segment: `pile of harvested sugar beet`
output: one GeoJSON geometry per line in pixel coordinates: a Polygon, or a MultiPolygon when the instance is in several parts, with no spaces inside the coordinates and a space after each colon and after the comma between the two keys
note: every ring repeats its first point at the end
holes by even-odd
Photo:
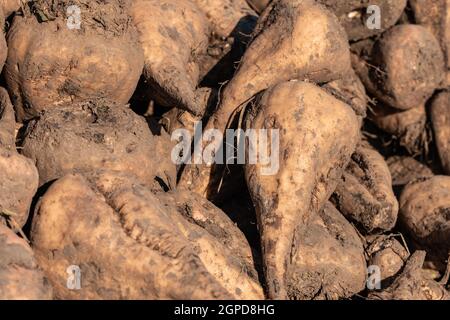
{"type": "Polygon", "coordinates": [[[0,19],[4,32],[0,34],[0,96],[0,299],[64,299],[329,300],[355,299],[384,300],[449,300],[450,250],[450,0],[4,0],[0,2],[0,19]]]}

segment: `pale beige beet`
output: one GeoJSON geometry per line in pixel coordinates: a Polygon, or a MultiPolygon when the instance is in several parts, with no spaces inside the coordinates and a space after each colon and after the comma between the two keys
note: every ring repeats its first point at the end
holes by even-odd
{"type": "Polygon", "coordinates": [[[404,110],[408,110],[425,104],[427,100],[431,97],[435,90],[442,86],[445,74],[445,67],[444,56],[438,40],[428,29],[419,25],[404,24],[393,27],[384,33],[381,38],[376,41],[372,48],[366,48],[368,57],[353,57],[353,66],[363,82],[368,92],[382,102],[393,108],[404,110]]]}
{"type": "Polygon", "coordinates": [[[427,115],[425,105],[421,105],[405,111],[400,111],[380,103],[372,107],[368,118],[380,129],[390,134],[399,141],[399,144],[404,147],[411,155],[415,155],[421,153],[427,145],[428,141],[428,133],[426,129],[427,115]]]}
{"type": "MultiPolygon", "coordinates": [[[[223,90],[220,99],[220,104],[203,130],[216,129],[223,133],[237,117],[239,107],[243,107],[257,94],[276,84],[293,79],[306,80],[322,83],[339,79],[351,71],[349,48],[345,33],[335,16],[323,6],[311,0],[281,0],[273,3],[259,20],[253,39],[244,55],[234,76],[223,90]]],[[[215,168],[202,165],[188,165],[182,173],[179,185],[206,196],[215,192],[217,187],[217,181],[222,172],[215,173],[211,171],[215,168]]]]}
{"type": "Polygon", "coordinates": [[[366,237],[366,246],[365,251],[368,258],[368,266],[373,268],[373,270],[379,270],[381,278],[380,279],[382,287],[392,283],[393,279],[400,273],[404,266],[410,255],[407,249],[396,239],[392,236],[380,235],[375,236],[370,236],[366,237]]]}
{"type": "Polygon", "coordinates": [[[64,299],[263,299],[263,294],[250,261],[248,244],[241,241],[243,237],[223,213],[205,200],[194,200],[190,195],[164,194],[155,194],[128,175],[112,172],[97,172],[85,177],[81,175],[68,175],[53,184],[42,199],[32,230],[32,239],[38,260],[54,287],[56,298],[64,299]],[[65,285],[65,266],[74,264],[80,266],[83,286],[79,291],[68,290],[65,285]],[[51,226],[52,232],[46,232],[51,226]]]}
{"type": "Polygon", "coordinates": [[[425,260],[426,252],[424,251],[416,251],[407,262],[400,276],[398,276],[391,286],[380,292],[375,292],[369,295],[369,299],[374,300],[450,300],[450,295],[443,285],[435,281],[426,278],[422,269],[425,260]]]}
{"type": "Polygon", "coordinates": [[[272,0],[247,0],[248,4],[257,12],[260,13],[268,6],[271,1],[272,0]]]}
{"type": "Polygon", "coordinates": [[[200,74],[203,83],[208,86],[216,86],[230,79],[234,73],[237,65],[245,51],[257,22],[257,14],[250,7],[245,0],[193,0],[205,15],[210,26],[209,45],[206,54],[202,55],[199,62],[200,74]]]}
{"type": "Polygon", "coordinates": [[[433,126],[434,132],[434,136],[436,144],[444,171],[446,174],[450,174],[450,91],[443,91],[436,96],[433,100],[431,106],[431,121],[433,126]]]}
{"type": "MultiPolygon", "coordinates": [[[[15,10],[19,7],[18,4],[19,0],[2,0],[4,1],[0,1],[0,26],[2,27],[2,31],[4,30],[5,23],[6,18],[15,10]],[[17,3],[14,3],[14,1],[17,2],[17,3]]],[[[6,60],[7,56],[7,44],[4,33],[0,32],[0,70],[2,70],[6,60]]]]}
{"type": "Polygon", "coordinates": [[[20,238],[9,229],[0,224],[0,300],[48,300],[52,299],[52,288],[37,264],[32,250],[26,241],[20,238]]]}
{"type": "Polygon", "coordinates": [[[318,0],[335,13],[348,34],[349,40],[353,41],[368,38],[380,34],[394,25],[400,18],[407,4],[407,0],[373,0],[369,1],[353,0],[348,0],[344,1],[340,0],[318,0]],[[368,11],[369,5],[376,6],[380,9],[380,26],[369,28],[373,22],[373,17],[375,17],[376,12],[369,10],[368,11]]]}
{"type": "Polygon", "coordinates": [[[22,146],[22,153],[34,161],[39,171],[41,185],[59,178],[71,172],[104,169],[117,170],[135,175],[143,184],[152,185],[162,181],[169,188],[174,187],[176,182],[176,168],[171,159],[170,153],[172,148],[169,136],[163,130],[153,133],[144,118],[136,114],[126,105],[121,105],[104,100],[97,100],[92,102],[78,103],[69,103],[61,106],[57,109],[48,111],[38,119],[33,121],[28,124],[22,146]]]}
{"type": "Polygon", "coordinates": [[[328,91],[337,98],[352,107],[355,112],[361,119],[361,125],[363,118],[367,117],[367,112],[368,98],[364,86],[359,78],[352,69],[346,76],[341,79],[335,80],[327,83],[322,87],[328,91]]]}
{"type": "Polygon", "coordinates": [[[144,63],[142,50],[138,44],[136,31],[131,21],[125,0],[104,1],[96,0],[89,1],[75,0],[44,0],[32,2],[25,7],[25,15],[16,15],[8,34],[8,59],[5,68],[5,79],[20,122],[36,117],[43,111],[55,108],[65,103],[97,98],[107,98],[122,104],[127,103],[136,88],[144,63]],[[80,28],[68,24],[67,7],[71,5],[78,5],[82,12],[80,28]]]}
{"type": "Polygon", "coordinates": [[[0,6],[3,10],[5,17],[7,17],[13,13],[14,12],[20,9],[22,2],[21,4],[21,0],[0,0],[0,6]]]}
{"type": "Polygon", "coordinates": [[[197,115],[203,114],[205,106],[205,101],[208,91],[197,89],[200,80],[199,67],[199,56],[206,53],[208,44],[209,28],[205,15],[198,7],[195,2],[188,0],[133,0],[131,4],[131,14],[139,33],[139,40],[144,52],[145,59],[144,76],[149,97],[165,107],[175,107],[186,110],[197,115]]]}
{"type": "Polygon", "coordinates": [[[364,289],[366,282],[366,267],[361,240],[353,227],[334,207],[331,203],[327,203],[322,211],[312,217],[308,227],[299,236],[299,245],[293,253],[292,263],[287,275],[288,297],[292,299],[313,300],[335,300],[349,298],[364,289]]]}
{"type": "Polygon", "coordinates": [[[392,178],[388,167],[383,157],[374,149],[366,143],[359,144],[336,189],[332,198],[338,209],[349,219],[357,223],[366,232],[371,233],[391,230],[395,225],[397,221],[398,209],[398,202],[394,194],[392,186],[392,178]]]}
{"type": "Polygon", "coordinates": [[[412,182],[404,188],[400,198],[400,208],[399,221],[402,227],[405,231],[415,242],[420,248],[424,248],[437,262],[442,264],[448,257],[450,246],[450,177],[446,176],[435,176],[433,177],[420,179],[412,182]]]}
{"type": "Polygon", "coordinates": [[[425,178],[430,178],[434,175],[431,169],[425,165],[419,162],[413,158],[405,156],[394,156],[386,160],[392,177],[392,183],[394,187],[403,187],[409,183],[418,179],[425,178]]]}
{"type": "Polygon", "coordinates": [[[450,89],[450,27],[449,29],[450,21],[450,0],[410,0],[411,7],[413,12],[416,23],[427,28],[440,40],[441,46],[445,54],[446,64],[447,69],[446,74],[446,81],[445,86],[450,89]]]}
{"type": "Polygon", "coordinates": [[[13,228],[21,228],[26,222],[28,218],[30,206],[38,187],[38,171],[32,160],[21,155],[16,151],[15,136],[16,123],[14,116],[14,111],[7,92],[4,88],[0,88],[0,212],[0,224],[3,216],[13,228]]]}
{"type": "Polygon", "coordinates": [[[279,130],[279,145],[269,143],[271,156],[275,155],[271,168],[260,162],[254,165],[248,163],[245,167],[247,183],[257,212],[269,298],[288,298],[288,284],[287,271],[293,267],[290,258],[300,244],[300,239],[295,235],[304,231],[307,227],[310,218],[318,214],[334,190],[355,149],[359,136],[359,122],[351,107],[336,99],[320,88],[310,83],[293,81],[274,86],[265,92],[255,110],[247,119],[248,129],[256,129],[279,130]]]}

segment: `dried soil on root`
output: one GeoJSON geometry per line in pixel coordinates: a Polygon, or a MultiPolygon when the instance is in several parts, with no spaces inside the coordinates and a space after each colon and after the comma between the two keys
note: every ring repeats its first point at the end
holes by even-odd
{"type": "MultiPolygon", "coordinates": [[[[110,1],[98,0],[40,0],[31,2],[25,11],[25,15],[34,15],[40,22],[44,23],[50,21],[56,21],[60,24],[66,24],[69,17],[74,17],[68,14],[68,8],[71,6],[77,6],[80,10],[81,27],[80,31],[85,35],[102,35],[108,37],[116,37],[126,35],[129,29],[134,29],[130,16],[127,10],[129,5],[126,0],[114,0],[110,1]]],[[[137,36],[133,39],[137,41],[137,36]]]]}
{"type": "Polygon", "coordinates": [[[162,131],[160,136],[153,134],[144,118],[137,115],[128,107],[104,100],[98,100],[90,102],[69,104],[43,114],[40,118],[29,123],[25,133],[21,153],[34,160],[37,165],[40,175],[40,184],[42,185],[72,172],[94,170],[107,168],[131,173],[138,177],[142,183],[150,185],[157,185],[155,178],[159,179],[170,188],[175,186],[176,178],[176,167],[171,161],[170,153],[172,145],[169,136],[162,131]]]}

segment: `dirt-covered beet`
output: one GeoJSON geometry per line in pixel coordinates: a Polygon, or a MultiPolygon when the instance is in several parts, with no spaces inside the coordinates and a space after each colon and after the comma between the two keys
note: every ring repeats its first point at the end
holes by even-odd
{"type": "Polygon", "coordinates": [[[273,87],[266,91],[255,107],[249,114],[246,121],[248,129],[273,131],[279,132],[279,146],[272,142],[267,148],[274,154],[280,150],[279,159],[275,158],[271,163],[271,167],[263,163],[249,164],[245,166],[246,180],[257,214],[260,233],[265,271],[270,298],[287,298],[289,294],[290,272],[296,272],[291,258],[303,241],[297,235],[307,230],[309,220],[320,212],[335,189],[347,165],[359,139],[359,122],[352,108],[314,84],[297,81],[291,81],[273,87]]]}
{"type": "Polygon", "coordinates": [[[247,0],[248,4],[257,12],[260,13],[268,6],[271,1],[272,0],[247,0]]]}
{"type": "Polygon", "coordinates": [[[369,1],[359,0],[348,0],[344,1],[340,0],[317,0],[327,6],[330,10],[334,12],[347,32],[349,40],[353,41],[368,38],[380,34],[394,25],[400,18],[407,4],[407,0],[373,0],[369,1]],[[372,28],[375,16],[380,18],[380,25],[372,28]],[[380,15],[376,16],[378,12],[373,10],[373,6],[378,6],[380,15]]]}
{"type": "Polygon", "coordinates": [[[2,29],[2,32],[0,32],[0,70],[2,70],[6,60],[7,56],[7,44],[4,32],[6,28],[6,20],[12,13],[20,8],[21,4],[20,0],[2,0],[0,3],[0,25],[2,29]]]}
{"type": "Polygon", "coordinates": [[[42,114],[40,118],[29,123],[22,144],[22,153],[34,161],[39,171],[41,185],[75,171],[87,171],[101,169],[110,169],[128,173],[134,175],[144,184],[153,185],[161,182],[170,188],[174,187],[176,180],[175,164],[171,160],[171,152],[172,146],[169,136],[160,128],[134,113],[128,106],[102,100],[97,100],[91,102],[66,104],[42,114]]]}
{"type": "Polygon", "coordinates": [[[357,148],[336,189],[332,198],[338,209],[349,219],[355,222],[361,226],[365,232],[369,232],[390,231],[395,225],[397,220],[398,210],[398,202],[393,192],[391,175],[388,167],[383,157],[374,149],[366,143],[361,143],[357,148]]]}
{"type": "Polygon", "coordinates": [[[374,292],[369,295],[369,299],[374,300],[450,300],[450,294],[443,285],[435,281],[426,278],[422,268],[425,260],[426,252],[424,251],[416,251],[407,262],[400,276],[397,277],[390,287],[380,292],[374,292]]]}
{"type": "Polygon", "coordinates": [[[250,8],[245,0],[193,0],[205,14],[215,35],[221,37],[229,37],[240,22],[240,21],[248,16],[254,16],[255,12],[250,8]]]}
{"type": "Polygon", "coordinates": [[[363,290],[366,282],[366,263],[364,258],[362,242],[354,228],[331,203],[327,203],[322,211],[313,216],[306,229],[297,235],[299,239],[299,245],[292,254],[292,264],[287,274],[287,287],[289,299],[316,300],[336,300],[350,297],[363,290]]]}
{"type": "MultiPolygon", "coordinates": [[[[272,86],[291,80],[306,80],[316,83],[323,83],[343,78],[351,72],[351,65],[348,41],[345,32],[334,14],[313,0],[280,0],[271,4],[258,21],[254,34],[234,76],[221,91],[218,106],[204,127],[204,131],[211,129],[218,130],[223,133],[232,123],[238,119],[239,109],[244,107],[258,94],[272,86]],[[311,24],[312,19],[317,23],[311,24]]],[[[203,165],[188,165],[182,173],[179,185],[206,196],[217,191],[216,182],[223,173],[223,168],[203,165]]]]}
{"type": "Polygon", "coordinates": [[[237,66],[237,62],[241,59],[251,39],[251,36],[257,22],[257,14],[250,7],[245,0],[193,0],[205,14],[210,26],[209,45],[206,54],[201,56],[199,64],[202,83],[208,86],[218,86],[232,77],[237,66]]]}
{"type": "Polygon", "coordinates": [[[450,0],[430,0],[426,1],[420,0],[409,0],[414,17],[416,23],[427,28],[440,40],[441,46],[445,54],[446,66],[447,67],[446,74],[446,87],[450,89],[450,27],[449,29],[450,21],[450,0]]]}
{"type": "Polygon", "coordinates": [[[38,187],[38,172],[33,161],[19,154],[16,149],[15,133],[16,125],[13,107],[11,103],[7,92],[4,88],[0,88],[0,223],[5,222],[13,228],[21,228],[27,222],[30,206],[38,187]]]}
{"type": "Polygon", "coordinates": [[[107,98],[122,104],[127,103],[136,87],[143,68],[144,59],[142,50],[138,43],[137,33],[131,20],[126,0],[99,1],[65,0],[43,0],[41,1],[32,1],[25,7],[23,15],[16,15],[8,34],[8,59],[5,68],[5,77],[19,121],[27,120],[37,116],[44,110],[56,108],[64,103],[99,98],[107,98]]]}
{"type": "Polygon", "coordinates": [[[435,142],[438,150],[442,166],[446,174],[450,175],[450,91],[443,91],[438,94],[433,100],[431,106],[431,121],[433,125],[435,142]]]}
{"type": "Polygon", "coordinates": [[[183,231],[186,236],[197,247],[197,252],[209,271],[216,277],[228,291],[235,291],[236,281],[241,282],[243,292],[236,291],[236,295],[245,298],[262,298],[262,290],[259,284],[258,274],[255,269],[255,262],[254,257],[247,240],[244,235],[230,219],[230,218],[214,205],[203,197],[194,193],[183,190],[177,190],[177,191],[165,193],[159,192],[156,194],[161,201],[166,207],[175,206],[178,214],[182,216],[193,224],[197,225],[206,231],[210,235],[201,237],[193,234],[191,230],[187,229],[183,231]],[[216,244],[217,248],[210,247],[207,243],[212,240],[210,236],[214,237],[215,241],[220,242],[223,246],[216,244]],[[233,255],[227,256],[223,256],[220,252],[224,246],[224,252],[231,251],[233,255]],[[222,269],[226,265],[230,266],[228,270],[222,269]]]}
{"type": "MultiPolygon", "coordinates": [[[[350,40],[353,41],[368,38],[380,34],[394,25],[400,18],[407,4],[407,0],[373,0],[369,1],[357,0],[318,0],[334,13],[338,17],[341,24],[345,29],[350,40]],[[375,17],[380,19],[380,26],[372,27],[375,17]],[[368,6],[377,6],[380,10],[380,16],[376,15],[379,13],[368,6]]],[[[272,0],[247,0],[252,7],[259,13],[262,13],[272,0]]]]}
{"type": "Polygon", "coordinates": [[[408,110],[402,111],[389,107],[381,103],[379,103],[371,107],[371,111],[368,118],[379,128],[387,133],[391,134],[399,143],[399,145],[403,147],[412,155],[420,154],[428,144],[429,134],[426,127],[427,117],[425,105],[421,105],[408,110]]]}
{"type": "Polygon", "coordinates": [[[364,86],[359,78],[352,69],[351,72],[341,79],[335,80],[327,83],[322,87],[328,91],[337,98],[352,107],[356,114],[361,117],[361,120],[366,117],[367,113],[368,98],[365,90],[364,86]]]}
{"type": "Polygon", "coordinates": [[[144,78],[148,96],[164,107],[175,107],[189,111],[196,115],[202,115],[205,109],[209,91],[197,88],[200,80],[200,73],[199,66],[200,56],[206,54],[209,36],[209,26],[205,15],[193,0],[134,0],[131,5],[131,13],[139,34],[139,40],[144,52],[145,57],[144,78]]]}
{"type": "Polygon", "coordinates": [[[439,42],[429,30],[419,25],[404,24],[396,26],[388,30],[374,44],[369,53],[369,57],[360,57],[360,62],[353,56],[353,66],[369,92],[380,101],[391,107],[403,110],[415,108],[425,104],[436,89],[443,85],[445,67],[444,58],[439,42]]]}
{"type": "Polygon", "coordinates": [[[430,178],[434,175],[431,169],[413,158],[406,156],[394,156],[387,159],[387,163],[392,177],[392,183],[394,187],[402,187],[413,181],[423,178],[430,178]]]}
{"type": "Polygon", "coordinates": [[[392,282],[395,277],[400,273],[409,257],[409,251],[393,236],[378,235],[374,236],[370,236],[366,237],[365,252],[367,256],[367,265],[374,271],[380,272],[380,285],[384,287],[392,282]]]}
{"type": "Polygon", "coordinates": [[[26,241],[20,238],[11,230],[0,224],[0,300],[48,300],[52,299],[52,288],[37,264],[32,250],[26,241]]]}
{"type": "Polygon", "coordinates": [[[402,228],[408,236],[414,240],[416,245],[420,248],[426,249],[429,254],[436,261],[436,265],[444,265],[449,256],[450,248],[450,177],[446,176],[435,176],[428,179],[424,178],[412,182],[404,188],[400,198],[400,208],[399,221],[402,228]]]}
{"type": "Polygon", "coordinates": [[[42,199],[32,230],[32,239],[38,260],[54,287],[56,298],[64,299],[263,299],[263,293],[252,266],[249,262],[250,248],[240,232],[223,213],[205,200],[185,195],[178,197],[176,193],[158,195],[127,175],[104,171],[85,175],[68,175],[54,183],[42,199]],[[83,286],[81,290],[68,290],[65,284],[65,265],[78,264],[83,275],[83,286]],[[52,233],[47,232],[48,228],[52,228],[52,233]]]}

